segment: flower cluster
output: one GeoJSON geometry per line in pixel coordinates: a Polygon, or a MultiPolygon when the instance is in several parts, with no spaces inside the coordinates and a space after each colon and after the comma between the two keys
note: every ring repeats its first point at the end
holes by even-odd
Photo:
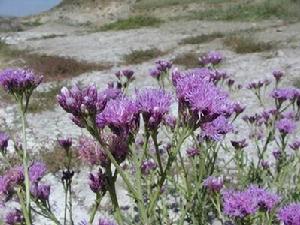
{"type": "Polygon", "coordinates": [[[280,133],[284,135],[293,133],[295,131],[296,127],[295,121],[294,121],[290,119],[282,118],[284,119],[278,120],[276,124],[276,128],[278,129],[280,133]]]}
{"type": "Polygon", "coordinates": [[[150,160],[145,160],[143,161],[141,166],[141,170],[144,175],[149,175],[151,171],[156,169],[157,165],[155,161],[152,159],[148,159],[150,160]]]}
{"type": "Polygon", "coordinates": [[[210,176],[204,180],[203,185],[205,187],[209,190],[213,192],[221,192],[219,191],[223,188],[224,182],[222,177],[216,177],[210,176]]]}
{"type": "Polygon", "coordinates": [[[95,117],[95,115],[103,110],[109,100],[118,98],[122,95],[121,90],[110,87],[103,91],[99,92],[98,93],[95,85],[91,85],[85,88],[81,89],[79,86],[75,85],[70,90],[65,87],[61,88],[61,93],[57,97],[58,103],[67,113],[71,113],[73,122],[80,127],[86,127],[87,123],[88,117],[95,117]]]}
{"type": "Polygon", "coordinates": [[[95,193],[99,193],[97,192],[103,191],[105,190],[106,180],[105,176],[101,170],[99,170],[96,174],[90,173],[89,178],[89,183],[90,189],[95,193]]]}
{"type": "Polygon", "coordinates": [[[201,57],[199,59],[200,64],[204,66],[204,65],[213,64],[211,65],[216,65],[220,63],[223,59],[223,57],[221,53],[217,52],[209,52],[205,54],[201,57]]]}
{"type": "Polygon", "coordinates": [[[23,224],[25,222],[21,211],[17,209],[14,209],[14,210],[7,213],[5,217],[5,223],[8,225],[12,225],[23,224]]]}
{"type": "Polygon", "coordinates": [[[97,125],[99,128],[103,128],[107,125],[114,133],[119,134],[127,134],[133,131],[137,128],[138,120],[139,120],[138,113],[138,108],[134,101],[130,99],[126,98],[120,98],[122,99],[117,99],[109,101],[103,111],[97,115],[96,120],[97,125]]]}
{"type": "Polygon", "coordinates": [[[256,186],[251,186],[243,191],[227,190],[222,193],[223,195],[224,213],[229,216],[235,218],[243,218],[249,215],[254,215],[258,210],[269,211],[273,209],[279,202],[280,198],[278,195],[271,193],[264,189],[260,188],[256,186]]]}
{"type": "Polygon", "coordinates": [[[145,90],[140,90],[136,92],[136,104],[140,113],[142,113],[145,124],[148,128],[157,129],[158,126],[161,122],[163,118],[169,111],[170,106],[172,102],[172,98],[171,95],[163,90],[159,89],[143,89],[145,90]]]}
{"type": "Polygon", "coordinates": [[[31,95],[32,91],[40,84],[43,78],[42,76],[37,76],[32,70],[20,68],[8,68],[10,69],[6,69],[0,73],[0,83],[7,92],[18,96],[25,94],[26,95],[31,95]]]}
{"type": "Polygon", "coordinates": [[[163,60],[159,60],[155,62],[156,66],[155,68],[150,70],[150,76],[154,77],[152,78],[160,79],[162,75],[168,72],[168,70],[172,68],[172,63],[169,61],[163,60]]]}
{"type": "Polygon", "coordinates": [[[300,204],[298,203],[292,203],[282,208],[278,213],[278,219],[286,225],[299,225],[300,223],[300,204]]]}
{"type": "Polygon", "coordinates": [[[107,157],[103,150],[99,147],[99,144],[95,141],[89,138],[85,137],[81,137],[79,140],[79,145],[78,150],[80,159],[82,160],[90,165],[100,165],[104,167],[107,165],[108,161],[107,157]]]}
{"type": "Polygon", "coordinates": [[[177,77],[175,84],[176,91],[179,102],[179,107],[186,106],[189,108],[199,116],[201,122],[209,122],[213,120],[222,115],[228,117],[233,114],[234,110],[234,104],[230,100],[228,94],[219,88],[209,81],[209,77],[207,77],[207,70],[204,68],[203,72],[193,73],[185,75],[186,76],[177,77]]]}

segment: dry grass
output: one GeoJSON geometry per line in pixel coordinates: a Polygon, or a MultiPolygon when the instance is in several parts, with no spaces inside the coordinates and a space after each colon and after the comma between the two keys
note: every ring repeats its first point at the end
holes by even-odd
{"type": "MultiPolygon", "coordinates": [[[[54,174],[65,168],[66,163],[65,150],[61,148],[61,147],[57,145],[54,149],[50,151],[48,150],[41,151],[39,156],[37,157],[40,158],[47,166],[47,168],[49,172],[54,174]]],[[[72,149],[73,153],[73,158],[71,166],[76,170],[77,170],[80,168],[81,162],[78,157],[77,151],[74,151],[74,149],[72,149]]]]}
{"type": "Polygon", "coordinates": [[[240,34],[233,34],[235,35],[230,35],[225,38],[224,41],[224,45],[230,48],[237,53],[253,53],[267,51],[274,49],[277,45],[275,43],[267,42],[263,42],[256,40],[256,39],[253,35],[249,34],[244,34],[238,35],[240,34]]]}
{"type": "Polygon", "coordinates": [[[33,92],[28,108],[28,112],[33,113],[39,113],[43,111],[49,110],[53,110],[57,104],[57,100],[56,97],[64,85],[61,83],[57,83],[56,85],[49,90],[44,92],[39,92],[37,91],[33,92]]]}
{"type": "Polygon", "coordinates": [[[210,42],[218,38],[223,38],[224,36],[224,34],[219,32],[215,32],[210,34],[205,34],[191,37],[185,38],[179,43],[182,44],[199,44],[203,43],[210,42]]]}
{"type": "Polygon", "coordinates": [[[130,17],[126,19],[121,19],[114,22],[103,25],[100,29],[96,29],[95,31],[105,31],[116,30],[120,30],[137,29],[143,27],[155,27],[159,26],[159,25],[164,22],[161,19],[153,17],[147,16],[133,16],[135,17],[130,17]]]}
{"type": "Polygon", "coordinates": [[[271,0],[249,1],[241,1],[234,1],[237,3],[232,5],[228,4],[228,7],[224,7],[220,8],[213,7],[208,9],[192,13],[189,19],[222,20],[237,20],[250,21],[270,19],[275,18],[282,19],[288,21],[300,21],[300,0],[271,0]]]}
{"type": "Polygon", "coordinates": [[[5,43],[0,41],[0,56],[7,61],[14,60],[16,63],[12,66],[18,66],[31,68],[36,72],[44,75],[45,81],[63,80],[67,78],[74,77],[83,73],[91,71],[99,71],[109,69],[113,66],[111,64],[103,63],[91,63],[83,61],[78,61],[74,59],[57,56],[51,56],[35,54],[32,54],[22,50],[15,49],[5,43]]]}
{"type": "Polygon", "coordinates": [[[192,68],[199,67],[199,62],[198,57],[199,59],[199,54],[198,54],[191,52],[187,52],[189,53],[184,53],[177,56],[175,58],[173,62],[175,65],[179,65],[183,66],[187,68],[192,68]]]}
{"type": "Polygon", "coordinates": [[[142,50],[134,50],[130,53],[124,56],[123,58],[126,64],[138,64],[156,58],[165,54],[167,54],[166,53],[156,48],[150,48],[152,49],[142,50]]]}

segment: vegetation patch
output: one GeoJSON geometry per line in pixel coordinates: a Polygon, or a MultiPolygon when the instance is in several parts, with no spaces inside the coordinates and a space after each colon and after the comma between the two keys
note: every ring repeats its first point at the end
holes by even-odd
{"type": "MultiPolygon", "coordinates": [[[[54,174],[65,168],[67,158],[65,154],[66,154],[64,149],[63,149],[59,146],[57,144],[53,150],[46,150],[40,151],[40,155],[37,157],[39,158],[45,163],[49,172],[54,174]]],[[[81,164],[79,159],[78,156],[77,151],[73,151],[72,149],[73,155],[72,164],[72,168],[79,169],[81,164]]]]}
{"type": "Polygon", "coordinates": [[[100,27],[99,31],[119,30],[137,29],[143,27],[155,27],[160,25],[163,21],[160,19],[154,17],[146,16],[133,16],[135,17],[130,17],[126,19],[117,20],[116,22],[113,22],[100,27]]]}
{"type": "Polygon", "coordinates": [[[34,92],[32,96],[31,103],[28,107],[28,111],[31,113],[38,113],[43,111],[55,109],[54,108],[57,103],[57,101],[56,97],[59,93],[61,89],[64,86],[61,84],[57,83],[54,87],[47,91],[41,92],[34,92]]]}
{"type": "Polygon", "coordinates": [[[152,59],[156,58],[165,54],[167,54],[166,53],[156,48],[150,48],[152,49],[142,50],[134,50],[130,53],[124,56],[124,58],[123,58],[126,64],[136,64],[151,60],[152,59]]]}
{"type": "Polygon", "coordinates": [[[191,52],[187,52],[189,53],[184,53],[177,56],[175,58],[173,62],[176,65],[181,65],[187,68],[192,68],[199,67],[199,62],[198,57],[199,59],[199,54],[198,54],[191,52]]]}
{"type": "Polygon", "coordinates": [[[267,51],[274,49],[276,47],[275,43],[257,41],[253,35],[249,34],[243,34],[239,35],[237,34],[235,35],[230,35],[224,39],[224,45],[225,45],[230,48],[237,53],[251,53],[267,51]]]}
{"type": "Polygon", "coordinates": [[[224,36],[224,34],[219,32],[213,32],[215,33],[207,34],[206,34],[195,36],[185,38],[179,43],[182,44],[199,44],[209,42],[214,40],[218,38],[223,38],[224,36]]]}
{"type": "Polygon", "coordinates": [[[261,20],[266,19],[277,18],[289,21],[298,20],[300,19],[300,13],[299,15],[300,7],[300,1],[296,0],[263,0],[261,1],[254,1],[251,3],[241,3],[232,5],[228,7],[216,8],[211,8],[206,10],[200,11],[194,13],[189,17],[192,19],[224,20],[261,20]]]}
{"type": "Polygon", "coordinates": [[[6,59],[6,61],[11,60],[17,61],[12,66],[28,67],[32,69],[36,72],[44,75],[46,81],[61,80],[65,79],[69,77],[74,77],[83,73],[91,71],[99,71],[108,69],[112,67],[112,65],[107,63],[91,63],[84,61],[78,61],[74,59],[57,56],[52,56],[29,53],[22,50],[15,49],[5,43],[0,41],[0,57],[6,59]]]}

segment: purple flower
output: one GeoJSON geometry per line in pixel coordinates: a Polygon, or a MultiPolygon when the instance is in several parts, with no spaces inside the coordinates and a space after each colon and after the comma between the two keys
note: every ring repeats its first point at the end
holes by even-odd
{"type": "Polygon", "coordinates": [[[99,165],[103,166],[107,165],[108,161],[106,154],[103,151],[99,146],[97,142],[89,138],[85,137],[81,137],[79,140],[79,156],[82,160],[90,165],[99,165]]]}
{"type": "Polygon", "coordinates": [[[265,170],[269,169],[270,165],[268,161],[262,160],[261,163],[262,168],[265,170]]]}
{"type": "Polygon", "coordinates": [[[286,225],[300,225],[300,204],[298,203],[292,203],[280,209],[277,215],[278,219],[286,225]]]}
{"type": "Polygon", "coordinates": [[[295,131],[296,127],[295,121],[290,119],[288,119],[284,118],[276,122],[276,127],[279,131],[280,133],[284,135],[293,133],[295,131]]]}
{"type": "Polygon", "coordinates": [[[288,146],[295,151],[298,151],[300,147],[300,140],[297,140],[295,141],[291,144],[288,146]]]}
{"type": "Polygon", "coordinates": [[[149,73],[151,77],[158,79],[160,78],[161,72],[162,71],[160,71],[156,68],[152,69],[151,69],[149,73]]]}
{"type": "Polygon", "coordinates": [[[186,151],[188,157],[192,157],[192,158],[198,155],[200,155],[200,150],[196,148],[192,147],[193,148],[188,148],[186,151]]]}
{"type": "Polygon", "coordinates": [[[101,218],[99,221],[98,225],[117,225],[117,224],[114,220],[107,218],[101,218]]]}
{"type": "Polygon", "coordinates": [[[149,175],[151,171],[156,169],[157,165],[153,159],[148,159],[150,160],[145,160],[143,161],[141,166],[141,170],[144,176],[145,175],[149,175]]]}
{"type": "Polygon", "coordinates": [[[279,70],[274,70],[276,71],[272,71],[274,72],[272,73],[277,82],[281,80],[281,79],[284,75],[284,73],[283,72],[279,70]]]}
{"type": "Polygon", "coordinates": [[[282,152],[279,150],[274,150],[272,153],[272,154],[276,160],[279,160],[282,156],[282,152]]]}
{"type": "Polygon", "coordinates": [[[233,127],[231,123],[228,120],[228,119],[223,116],[220,116],[211,122],[205,123],[201,126],[202,130],[202,134],[201,132],[202,137],[203,137],[217,141],[221,140],[222,137],[226,134],[232,131],[233,131],[233,127]]]}
{"type": "Polygon", "coordinates": [[[175,117],[171,115],[165,115],[163,118],[163,122],[164,124],[172,129],[174,129],[176,125],[176,117],[175,117]]]}
{"type": "Polygon", "coordinates": [[[204,180],[203,185],[205,187],[209,190],[215,192],[221,192],[219,191],[223,188],[224,182],[222,177],[216,177],[210,176],[204,180]]]}
{"type": "Polygon", "coordinates": [[[252,185],[246,190],[254,199],[256,201],[259,208],[264,211],[270,211],[279,203],[281,198],[276,194],[274,194],[262,188],[252,185]]]}
{"type": "Polygon", "coordinates": [[[24,180],[23,167],[21,166],[16,166],[6,171],[6,173],[2,176],[0,176],[0,199],[6,201],[10,194],[14,189],[16,186],[21,185],[23,184],[24,180]]]}
{"type": "Polygon", "coordinates": [[[5,152],[7,147],[8,147],[8,143],[9,137],[6,133],[2,132],[0,132],[0,150],[1,152],[5,152]]]}
{"type": "Polygon", "coordinates": [[[233,108],[234,111],[236,115],[237,116],[242,113],[243,113],[246,107],[241,105],[238,103],[234,103],[233,108]]]}
{"type": "Polygon", "coordinates": [[[46,174],[47,170],[46,165],[44,163],[40,162],[34,162],[29,168],[29,178],[32,183],[35,183],[41,180],[44,175],[46,174]]]}
{"type": "Polygon", "coordinates": [[[257,203],[254,199],[249,193],[244,191],[226,190],[227,191],[223,191],[222,195],[223,199],[223,210],[226,215],[235,218],[243,218],[249,215],[252,215],[256,213],[258,209],[257,203]]]}
{"type": "Polygon", "coordinates": [[[69,89],[65,87],[61,88],[61,93],[57,96],[57,100],[59,104],[67,113],[71,113],[73,122],[77,125],[81,127],[85,127],[85,119],[88,115],[93,117],[104,109],[106,105],[109,100],[118,98],[122,95],[120,89],[111,88],[107,88],[105,91],[97,92],[95,85],[91,85],[87,87],[82,89],[76,85],[69,89]]]}
{"type": "Polygon", "coordinates": [[[299,94],[299,90],[295,88],[291,87],[292,88],[282,88],[276,89],[272,91],[271,96],[273,98],[281,103],[287,100],[294,101],[299,94]]]}
{"type": "Polygon", "coordinates": [[[221,115],[228,116],[232,115],[234,111],[233,107],[234,105],[229,99],[228,94],[224,92],[213,84],[207,80],[205,73],[192,73],[183,77],[182,77],[176,81],[176,91],[180,106],[181,105],[185,105],[198,114],[203,119],[207,120],[211,120],[221,115]]]}
{"type": "Polygon", "coordinates": [[[264,86],[265,82],[263,81],[254,81],[256,82],[252,82],[247,85],[247,89],[259,89],[264,86]]]}
{"type": "Polygon", "coordinates": [[[99,193],[100,191],[104,191],[106,187],[106,180],[105,176],[102,172],[100,169],[96,174],[90,173],[89,178],[89,185],[91,190],[95,193],[99,193]]]}
{"type": "Polygon", "coordinates": [[[50,185],[37,184],[33,184],[35,185],[31,186],[31,194],[35,197],[39,199],[44,201],[48,201],[49,200],[50,192],[50,185]]]}
{"type": "Polygon", "coordinates": [[[154,78],[159,79],[163,74],[168,72],[168,70],[172,68],[172,63],[169,61],[163,60],[159,60],[155,62],[156,66],[156,67],[150,70],[150,76],[152,76],[154,78]]]}
{"type": "Polygon", "coordinates": [[[280,201],[280,197],[279,196],[268,191],[262,188],[256,187],[258,186],[250,185],[246,190],[242,191],[228,190],[224,192],[223,191],[224,213],[229,216],[236,218],[243,218],[249,215],[253,215],[259,210],[267,211],[271,211],[280,201]]]}
{"type": "Polygon", "coordinates": [[[138,120],[138,108],[134,101],[131,100],[126,98],[121,98],[123,99],[118,99],[109,101],[106,106],[104,110],[99,114],[97,115],[96,119],[97,125],[99,128],[103,128],[106,126],[110,127],[113,132],[118,133],[127,133],[133,130],[136,128],[138,120]]]}
{"type": "Polygon", "coordinates": [[[159,89],[143,89],[145,90],[140,90],[136,91],[136,104],[138,108],[139,112],[141,112],[143,116],[145,123],[147,127],[156,128],[157,128],[160,123],[165,115],[169,112],[169,109],[172,102],[172,98],[171,95],[163,90],[159,89]]]}
{"type": "Polygon", "coordinates": [[[172,68],[172,62],[165,60],[159,60],[155,62],[156,66],[157,69],[162,72],[166,72],[170,69],[172,68]]]}
{"type": "Polygon", "coordinates": [[[120,78],[124,77],[128,80],[132,80],[134,73],[135,72],[129,69],[124,69],[126,70],[122,70],[115,73],[115,74],[118,79],[122,79],[120,78]]]}
{"type": "Polygon", "coordinates": [[[72,138],[61,138],[57,140],[59,141],[58,142],[61,147],[67,150],[72,146],[72,138]]]}
{"type": "Polygon", "coordinates": [[[237,150],[240,150],[246,147],[247,145],[248,147],[248,142],[247,144],[246,139],[244,139],[239,141],[233,140],[231,140],[231,143],[233,147],[237,150]]]}
{"type": "Polygon", "coordinates": [[[25,222],[21,211],[17,209],[14,209],[14,210],[6,214],[5,219],[5,223],[8,225],[14,225],[23,224],[25,222]]]}
{"type": "Polygon", "coordinates": [[[10,68],[6,69],[0,73],[0,84],[8,93],[13,94],[19,95],[25,93],[31,95],[32,91],[40,84],[43,78],[42,76],[36,76],[32,70],[19,68],[10,68]]]}
{"type": "Polygon", "coordinates": [[[223,55],[222,57],[221,53],[217,52],[210,52],[204,55],[199,58],[199,61],[201,65],[206,65],[211,64],[216,65],[220,63],[223,59],[223,55]]]}

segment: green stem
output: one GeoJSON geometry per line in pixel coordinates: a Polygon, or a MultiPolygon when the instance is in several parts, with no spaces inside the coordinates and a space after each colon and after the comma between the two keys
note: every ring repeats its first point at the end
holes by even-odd
{"type": "Polygon", "coordinates": [[[69,214],[70,224],[73,225],[74,225],[73,219],[72,208],[73,210],[72,201],[72,180],[70,180],[69,183],[68,187],[69,195],[69,214]]]}
{"type": "Polygon", "coordinates": [[[26,117],[25,110],[23,106],[23,102],[21,100],[20,103],[20,107],[22,123],[23,144],[22,149],[23,147],[23,164],[25,183],[25,199],[26,209],[28,213],[29,218],[31,218],[30,197],[30,186],[28,166],[27,151],[26,129],[26,117]]]}
{"type": "Polygon", "coordinates": [[[101,201],[101,195],[100,193],[96,193],[96,197],[95,204],[93,208],[93,210],[90,217],[89,223],[92,224],[93,224],[93,223],[96,213],[101,201]]]}
{"type": "Polygon", "coordinates": [[[20,189],[18,187],[17,192],[17,193],[20,203],[23,215],[24,216],[26,225],[31,225],[31,221],[30,216],[27,209],[25,203],[24,205],[24,200],[20,189]]]}

